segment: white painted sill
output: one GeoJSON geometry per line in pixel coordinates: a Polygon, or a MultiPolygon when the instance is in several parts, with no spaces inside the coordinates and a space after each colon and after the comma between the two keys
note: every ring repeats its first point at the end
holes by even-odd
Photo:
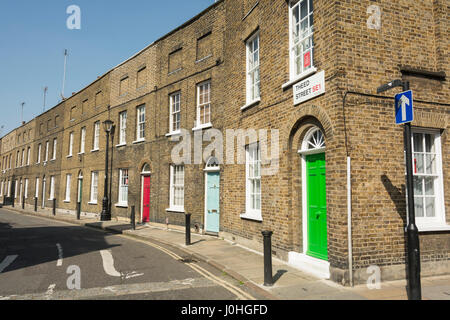
{"type": "Polygon", "coordinates": [[[63,202],[66,203],[70,203],[72,201],[68,200],[64,200],[63,202]]]}
{"type": "Polygon", "coordinates": [[[98,202],[88,202],[88,205],[98,205],[98,202]]]}
{"type": "Polygon", "coordinates": [[[259,222],[263,222],[263,220],[261,216],[251,215],[247,213],[242,213],[240,216],[241,219],[250,220],[259,222]]]}
{"type": "Polygon", "coordinates": [[[193,128],[192,131],[199,131],[204,129],[208,129],[213,127],[211,123],[207,123],[209,124],[204,124],[193,128]]]}
{"type": "Polygon", "coordinates": [[[68,159],[73,157],[73,155],[67,155],[66,158],[68,159]]]}
{"type": "Polygon", "coordinates": [[[119,203],[114,205],[116,206],[114,207],[123,208],[128,208],[128,203],[119,203]]]}
{"type": "Polygon", "coordinates": [[[255,100],[249,103],[248,103],[239,109],[241,109],[241,111],[243,111],[261,102],[261,98],[259,98],[255,100]]]}
{"type": "Polygon", "coordinates": [[[97,152],[100,150],[98,149],[94,149],[90,151],[92,153],[97,152]]]}
{"type": "Polygon", "coordinates": [[[421,224],[423,225],[418,224],[417,227],[420,233],[421,232],[433,232],[446,231],[450,231],[450,225],[434,224],[427,225],[421,224]]]}
{"type": "Polygon", "coordinates": [[[285,89],[300,81],[313,74],[317,72],[317,68],[313,67],[312,68],[305,72],[299,75],[295,78],[282,85],[282,89],[285,89]]]}
{"type": "Polygon", "coordinates": [[[166,212],[169,212],[182,213],[186,213],[185,212],[184,208],[168,208],[167,207],[166,212]]]}
{"type": "Polygon", "coordinates": [[[127,145],[127,143],[121,143],[123,144],[119,144],[114,147],[119,148],[127,145]]]}
{"type": "Polygon", "coordinates": [[[177,136],[181,135],[181,131],[179,130],[177,131],[171,132],[165,135],[166,137],[177,136]]]}
{"type": "Polygon", "coordinates": [[[141,139],[139,140],[133,141],[132,144],[138,144],[142,143],[146,141],[145,139],[141,139]]]}

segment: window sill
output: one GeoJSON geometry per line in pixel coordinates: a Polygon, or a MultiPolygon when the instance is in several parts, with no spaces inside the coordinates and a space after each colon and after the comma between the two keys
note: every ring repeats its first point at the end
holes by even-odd
{"type": "Polygon", "coordinates": [[[86,152],[81,152],[76,155],[84,155],[85,153],[86,152]]]}
{"type": "Polygon", "coordinates": [[[74,157],[72,156],[74,155],[69,155],[65,157],[68,159],[74,157]]]}
{"type": "Polygon", "coordinates": [[[251,214],[253,215],[246,213],[242,213],[240,216],[241,219],[250,220],[259,222],[263,222],[263,221],[262,217],[260,213],[256,214],[251,214]]]}
{"type": "Polygon", "coordinates": [[[145,139],[141,139],[139,140],[133,141],[132,144],[138,144],[142,143],[146,141],[145,139]]]}
{"type": "Polygon", "coordinates": [[[181,135],[181,131],[179,130],[177,131],[171,132],[165,135],[166,137],[177,136],[181,135]]]}
{"type": "Polygon", "coordinates": [[[70,203],[72,201],[68,200],[64,200],[63,202],[66,203],[70,203]]]}
{"type": "Polygon", "coordinates": [[[118,148],[128,145],[125,143],[121,143],[123,144],[119,144],[114,147],[118,148]]]}
{"type": "Polygon", "coordinates": [[[182,68],[177,68],[179,69],[176,69],[168,73],[168,76],[172,75],[182,70],[182,68]]]}
{"type": "Polygon", "coordinates": [[[433,232],[446,231],[450,231],[450,225],[436,224],[429,224],[427,225],[423,224],[421,225],[417,225],[419,232],[433,232]]]}
{"type": "Polygon", "coordinates": [[[128,208],[128,203],[119,203],[114,205],[116,206],[114,207],[123,208],[128,208]]]}
{"type": "Polygon", "coordinates": [[[204,124],[193,128],[192,131],[199,131],[204,129],[208,129],[213,127],[211,123],[207,123],[209,124],[204,124]]]}
{"type": "Polygon", "coordinates": [[[88,205],[98,205],[98,202],[88,202],[88,205]]]}
{"type": "Polygon", "coordinates": [[[305,72],[299,75],[295,78],[282,85],[282,90],[286,89],[296,83],[317,72],[317,68],[313,67],[312,68],[305,72]]]}
{"type": "Polygon", "coordinates": [[[241,111],[243,111],[255,105],[260,103],[261,101],[261,99],[259,98],[255,100],[249,103],[248,103],[239,109],[241,109],[241,111]]]}
{"type": "Polygon", "coordinates": [[[194,62],[197,64],[206,60],[210,58],[211,56],[212,58],[212,54],[211,54],[207,56],[197,60],[194,62]]]}
{"type": "Polygon", "coordinates": [[[92,153],[97,152],[100,150],[98,149],[94,149],[90,151],[92,153]]]}
{"type": "Polygon", "coordinates": [[[185,212],[184,208],[168,208],[167,207],[166,212],[169,212],[182,213],[186,213],[185,212]]]}

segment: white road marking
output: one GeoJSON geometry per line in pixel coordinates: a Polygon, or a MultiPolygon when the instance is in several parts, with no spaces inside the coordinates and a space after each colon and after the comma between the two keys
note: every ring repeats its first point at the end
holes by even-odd
{"type": "Polygon", "coordinates": [[[115,277],[119,277],[123,276],[114,268],[114,260],[110,250],[101,250],[100,253],[102,257],[103,263],[103,267],[107,275],[115,277]]]}
{"type": "Polygon", "coordinates": [[[4,271],[10,264],[14,262],[14,260],[19,256],[17,255],[10,255],[12,256],[7,256],[0,265],[0,273],[4,271]]]}
{"type": "Polygon", "coordinates": [[[53,285],[50,285],[45,295],[46,300],[50,300],[53,294],[54,290],[56,286],[56,284],[51,284],[53,285]]]}
{"type": "Polygon", "coordinates": [[[62,247],[59,243],[57,244],[56,244],[58,251],[58,256],[57,267],[61,267],[63,264],[63,251],[62,247]]]}

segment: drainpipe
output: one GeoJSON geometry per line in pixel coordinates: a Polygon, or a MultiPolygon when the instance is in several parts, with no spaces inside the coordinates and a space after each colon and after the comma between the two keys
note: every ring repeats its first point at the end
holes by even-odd
{"type": "Polygon", "coordinates": [[[352,241],[352,200],[351,196],[352,194],[351,189],[352,191],[351,178],[351,159],[350,155],[347,159],[347,204],[348,226],[348,255],[349,271],[349,275],[350,285],[352,288],[354,284],[353,281],[353,264],[352,241]]]}

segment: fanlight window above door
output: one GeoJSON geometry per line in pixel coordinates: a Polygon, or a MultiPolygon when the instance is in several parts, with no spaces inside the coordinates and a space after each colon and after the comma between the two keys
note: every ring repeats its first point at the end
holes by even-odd
{"type": "Polygon", "coordinates": [[[323,134],[321,130],[317,128],[316,128],[307,135],[306,144],[306,150],[322,149],[326,147],[325,143],[325,139],[323,134]]]}

